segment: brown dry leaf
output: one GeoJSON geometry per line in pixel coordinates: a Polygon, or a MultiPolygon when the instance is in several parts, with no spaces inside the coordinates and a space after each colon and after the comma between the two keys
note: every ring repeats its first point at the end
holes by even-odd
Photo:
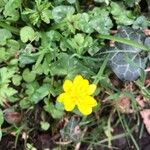
{"type": "Polygon", "coordinates": [[[150,72],[150,67],[147,67],[145,70],[145,72],[150,72]]]}
{"type": "Polygon", "coordinates": [[[150,79],[146,79],[145,82],[145,84],[147,88],[150,87],[150,79]]]}
{"type": "Polygon", "coordinates": [[[136,99],[137,102],[140,107],[143,108],[145,107],[145,101],[141,96],[137,96],[136,99]]]}
{"type": "Polygon", "coordinates": [[[150,36],[150,30],[149,29],[145,29],[144,31],[145,35],[150,36]]]}
{"type": "Polygon", "coordinates": [[[119,98],[120,99],[116,101],[116,105],[118,109],[119,107],[119,111],[123,113],[133,113],[133,109],[132,111],[131,106],[130,98],[128,97],[123,96],[119,98]]]}
{"type": "Polygon", "coordinates": [[[140,114],[143,119],[143,123],[144,123],[148,133],[150,134],[150,109],[145,109],[142,111],[140,111],[140,114]]]}
{"type": "Polygon", "coordinates": [[[5,112],[4,117],[7,122],[11,124],[18,123],[20,123],[22,118],[21,114],[18,112],[5,112]]]}
{"type": "Polygon", "coordinates": [[[110,41],[109,45],[111,46],[109,47],[115,47],[115,41],[110,41]]]}

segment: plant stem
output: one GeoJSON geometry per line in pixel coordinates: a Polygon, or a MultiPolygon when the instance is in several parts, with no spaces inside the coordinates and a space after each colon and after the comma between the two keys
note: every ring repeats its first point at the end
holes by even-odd
{"type": "Polygon", "coordinates": [[[76,9],[79,14],[80,11],[80,5],[78,0],[76,0],[75,5],[76,9]]]}

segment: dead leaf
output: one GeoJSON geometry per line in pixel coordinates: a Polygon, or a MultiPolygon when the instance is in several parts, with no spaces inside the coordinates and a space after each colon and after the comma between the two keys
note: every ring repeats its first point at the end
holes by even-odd
{"type": "Polygon", "coordinates": [[[22,118],[21,114],[18,112],[5,112],[4,117],[7,122],[11,124],[18,123],[20,123],[22,118]]]}
{"type": "Polygon", "coordinates": [[[150,30],[149,29],[145,29],[144,31],[145,35],[149,36],[150,34],[150,30]]]}
{"type": "Polygon", "coordinates": [[[122,96],[116,101],[116,105],[120,112],[125,113],[133,113],[133,109],[132,111],[131,106],[130,98],[128,97],[122,96]]]}
{"type": "Polygon", "coordinates": [[[142,111],[140,111],[140,114],[143,119],[143,123],[144,123],[148,133],[150,134],[150,109],[145,109],[142,111]]]}
{"type": "Polygon", "coordinates": [[[143,99],[140,95],[136,97],[136,100],[138,104],[141,108],[144,108],[145,106],[145,102],[144,97],[143,99]]]}

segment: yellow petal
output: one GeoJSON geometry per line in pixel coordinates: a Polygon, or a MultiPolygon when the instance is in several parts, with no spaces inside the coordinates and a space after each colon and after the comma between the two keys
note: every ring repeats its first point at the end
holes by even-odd
{"type": "Polygon", "coordinates": [[[73,84],[72,81],[68,80],[65,80],[64,85],[63,83],[63,88],[65,92],[68,92],[71,88],[73,84]]]}
{"type": "Polygon", "coordinates": [[[87,94],[91,95],[95,92],[96,88],[96,85],[95,84],[91,84],[90,86],[89,84],[89,93],[87,94]]]}
{"type": "Polygon", "coordinates": [[[78,107],[80,112],[84,115],[88,115],[92,113],[92,109],[93,108],[82,105],[79,105],[78,107]]]}
{"type": "Polygon", "coordinates": [[[83,79],[84,80],[82,76],[80,75],[78,75],[74,78],[73,83],[74,84],[78,84],[82,83],[83,79]]]}
{"type": "Polygon", "coordinates": [[[90,107],[94,107],[97,106],[97,101],[91,96],[85,96],[84,98],[83,96],[81,100],[80,98],[77,102],[77,105],[80,106],[85,106],[86,108],[86,106],[90,107]]]}
{"type": "Polygon", "coordinates": [[[72,111],[74,109],[75,105],[76,104],[72,101],[70,100],[72,99],[65,99],[64,102],[64,106],[66,111],[72,111]]]}
{"type": "Polygon", "coordinates": [[[68,95],[65,93],[60,94],[57,98],[57,101],[62,103],[65,99],[68,99],[68,95]]]}
{"type": "Polygon", "coordinates": [[[87,105],[92,107],[97,106],[97,102],[92,96],[88,96],[86,97],[87,105]]]}

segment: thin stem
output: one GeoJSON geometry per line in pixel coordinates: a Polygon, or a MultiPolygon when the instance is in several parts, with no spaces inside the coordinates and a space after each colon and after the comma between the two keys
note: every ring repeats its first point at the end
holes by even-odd
{"type": "Polygon", "coordinates": [[[80,11],[80,5],[78,0],[76,0],[75,5],[76,9],[79,14],[80,11]]]}

